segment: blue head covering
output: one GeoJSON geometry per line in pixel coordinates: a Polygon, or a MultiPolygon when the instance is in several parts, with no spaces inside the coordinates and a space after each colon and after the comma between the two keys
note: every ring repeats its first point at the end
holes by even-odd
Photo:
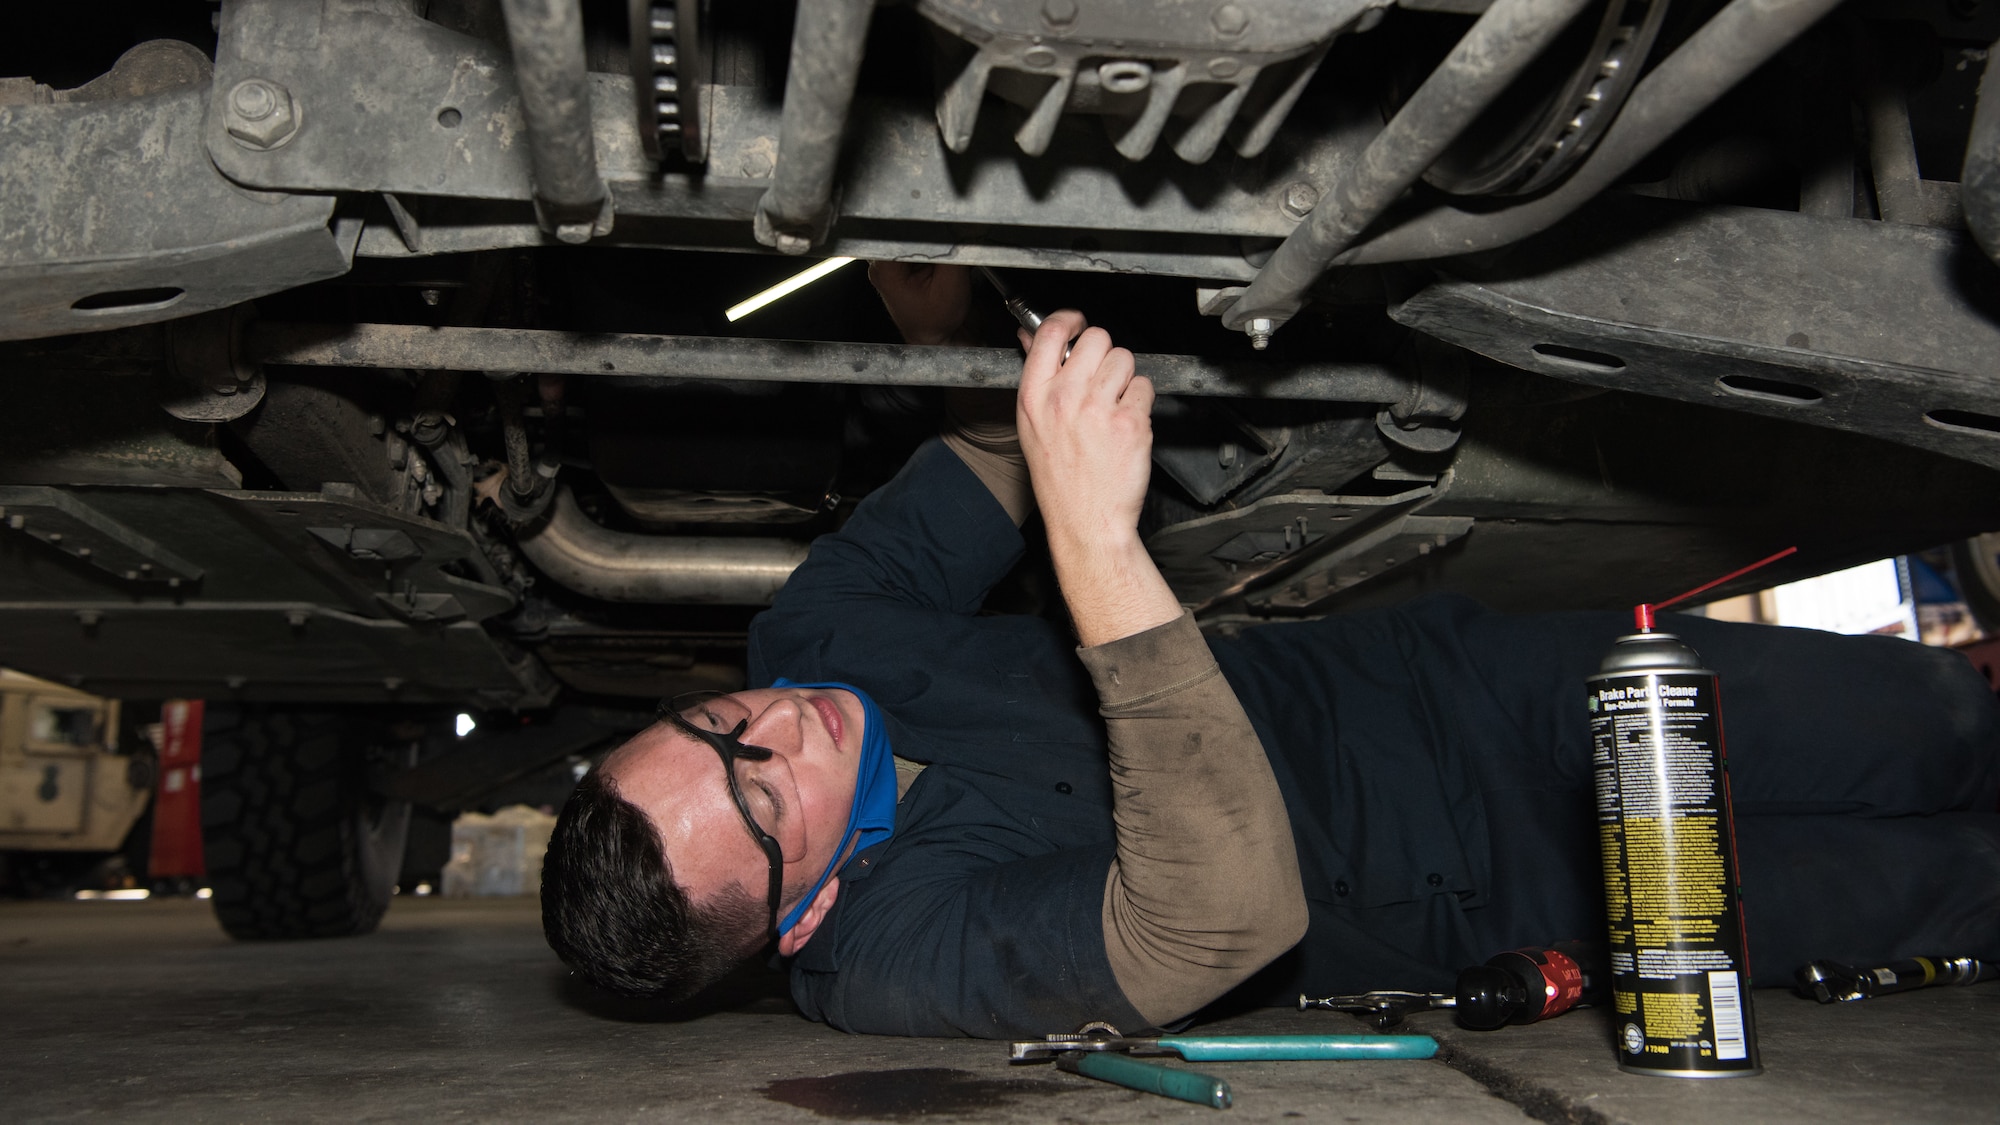
{"type": "Polygon", "coordinates": [[[780,936],[790,931],[844,859],[888,839],[893,832],[898,797],[894,762],[882,713],[869,695],[852,685],[838,682],[799,683],[780,677],[771,686],[779,688],[833,688],[853,693],[861,703],[864,717],[863,740],[854,800],[844,834],[827,867],[807,893],[780,922],[778,929],[780,936]]]}

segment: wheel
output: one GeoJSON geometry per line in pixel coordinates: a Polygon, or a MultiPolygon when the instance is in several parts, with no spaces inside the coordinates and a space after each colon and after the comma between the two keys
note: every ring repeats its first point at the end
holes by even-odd
{"type": "Polygon", "coordinates": [[[1960,590],[1975,620],[1988,634],[2000,634],[2000,532],[1982,534],[1952,545],[1952,562],[1960,590]]]}
{"type": "Polygon", "coordinates": [[[416,745],[391,743],[383,723],[358,714],[213,707],[206,714],[203,733],[201,806],[205,859],[217,919],[232,937],[249,940],[352,936],[373,931],[386,911],[400,866],[410,819],[409,803],[374,797],[367,786],[371,765],[393,759],[409,765],[416,745]]]}

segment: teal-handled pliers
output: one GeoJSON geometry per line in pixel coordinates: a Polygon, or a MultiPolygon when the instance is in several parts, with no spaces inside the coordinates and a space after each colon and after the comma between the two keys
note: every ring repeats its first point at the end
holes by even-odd
{"type": "Polygon", "coordinates": [[[1074,1034],[1049,1035],[1040,1040],[1014,1041],[1010,1048],[1010,1061],[1021,1062],[1055,1058],[1062,1069],[1139,1090],[1221,1109],[1229,1108],[1233,1100],[1228,1082],[1209,1075],[1139,1062],[1126,1056],[1177,1056],[1188,1061],[1245,1061],[1427,1059],[1436,1054],[1437,1042],[1426,1035],[1305,1035],[1124,1037],[1107,1024],[1093,1024],[1074,1034]]]}
{"type": "Polygon", "coordinates": [[[1176,1056],[1189,1061],[1240,1061],[1426,1059],[1436,1055],[1437,1041],[1428,1035],[1179,1035],[1148,1038],[1125,1037],[1112,1032],[1051,1035],[1039,1040],[1014,1041],[1010,1048],[1011,1061],[1034,1061],[1067,1052],[1113,1052],[1136,1056],[1176,1056]]]}

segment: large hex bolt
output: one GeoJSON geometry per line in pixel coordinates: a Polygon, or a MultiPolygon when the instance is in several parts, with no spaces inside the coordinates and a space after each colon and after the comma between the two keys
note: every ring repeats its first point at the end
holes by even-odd
{"type": "Polygon", "coordinates": [[[258,151],[274,149],[289,141],[299,127],[299,111],[289,91],[283,85],[261,78],[248,78],[236,84],[229,93],[226,105],[226,131],[238,144],[258,151]]]}
{"type": "Polygon", "coordinates": [[[1302,219],[1313,210],[1318,201],[1318,191],[1311,185],[1304,182],[1295,182],[1287,187],[1281,205],[1283,212],[1293,219],[1302,219]]]}

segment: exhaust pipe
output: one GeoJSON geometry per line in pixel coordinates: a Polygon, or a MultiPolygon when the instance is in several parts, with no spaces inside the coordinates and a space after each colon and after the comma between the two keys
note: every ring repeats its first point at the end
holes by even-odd
{"type": "Polygon", "coordinates": [[[597,524],[581,511],[570,489],[560,489],[544,522],[519,536],[516,542],[529,560],[551,580],[569,590],[606,601],[634,603],[768,605],[808,552],[807,543],[785,539],[651,536],[612,531],[597,524]]]}

